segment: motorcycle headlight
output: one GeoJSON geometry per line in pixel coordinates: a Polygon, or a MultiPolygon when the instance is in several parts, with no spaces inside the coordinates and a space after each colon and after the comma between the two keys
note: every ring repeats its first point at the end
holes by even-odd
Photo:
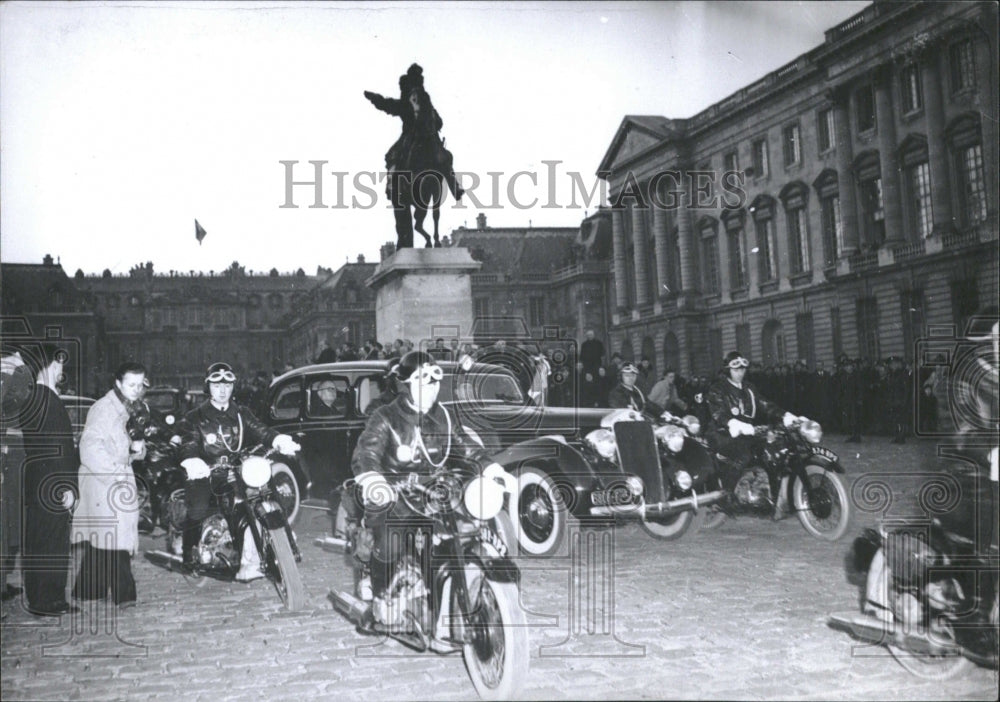
{"type": "Polygon", "coordinates": [[[642,495],[644,491],[644,483],[640,477],[632,475],[626,476],[626,485],[633,497],[638,497],[642,495]]]}
{"type": "Polygon", "coordinates": [[[243,460],[241,467],[241,478],[246,485],[252,488],[260,488],[267,484],[271,477],[271,465],[269,461],[264,458],[257,456],[250,456],[243,460]]]}
{"type": "Polygon", "coordinates": [[[682,420],[688,432],[693,436],[699,434],[701,427],[700,421],[695,415],[686,415],[682,420]]]}
{"type": "Polygon", "coordinates": [[[820,423],[812,420],[807,420],[800,425],[800,433],[807,442],[818,444],[822,439],[823,434],[820,423]]]}
{"type": "Polygon", "coordinates": [[[684,430],[677,426],[673,425],[662,425],[653,430],[658,441],[666,446],[671,451],[676,453],[682,450],[684,442],[684,430]]]}
{"type": "Polygon", "coordinates": [[[585,440],[600,455],[606,459],[611,460],[615,459],[616,446],[613,430],[603,428],[591,431],[586,435],[585,440]]]}
{"type": "Polygon", "coordinates": [[[685,491],[691,488],[693,481],[691,476],[687,471],[679,470],[674,475],[675,482],[680,489],[685,491]]]}
{"type": "Polygon", "coordinates": [[[464,495],[464,503],[467,510],[472,517],[478,520],[489,520],[496,516],[503,506],[504,488],[494,480],[481,477],[477,477],[467,485],[464,495]]]}
{"type": "Polygon", "coordinates": [[[168,425],[172,425],[176,422],[174,415],[172,414],[168,414],[164,419],[165,423],[168,425]]]}

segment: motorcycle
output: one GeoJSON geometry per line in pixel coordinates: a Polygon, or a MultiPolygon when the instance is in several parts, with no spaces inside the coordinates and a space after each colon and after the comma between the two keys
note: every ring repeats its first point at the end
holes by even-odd
{"type": "Polygon", "coordinates": [[[633,512],[639,516],[643,530],[657,540],[675,540],[698,530],[707,508],[725,497],[723,490],[711,490],[707,487],[716,474],[714,458],[705,441],[697,436],[700,432],[700,421],[694,416],[679,417],[665,411],[659,414],[640,413],[630,409],[619,409],[608,414],[601,422],[602,428],[589,433],[585,440],[607,460],[617,460],[622,469],[639,477],[645,487],[638,505],[608,505],[592,508],[592,514],[620,514],[633,512]]]}
{"type": "Polygon", "coordinates": [[[786,504],[790,505],[807,532],[821,539],[836,541],[846,533],[851,514],[849,497],[842,476],[845,472],[836,453],[818,444],[822,439],[822,426],[817,422],[799,416],[787,426],[782,423],[755,426],[752,459],[746,469],[742,469],[726,456],[716,454],[720,469],[719,483],[728,496],[708,510],[701,525],[703,529],[713,529],[730,517],[743,513],[772,514],[780,490],[785,490],[786,504]]]}
{"type": "MultiPolygon", "coordinates": [[[[348,617],[362,632],[387,635],[420,652],[430,650],[442,654],[461,652],[471,681],[482,698],[505,699],[516,696],[530,665],[525,614],[519,603],[519,569],[509,556],[507,543],[514,543],[510,518],[503,509],[504,493],[516,488],[511,475],[508,486],[474,475],[478,472],[451,466],[427,475],[387,476],[399,497],[413,513],[427,519],[427,529],[408,527],[404,552],[392,566],[385,597],[373,599],[371,604],[349,592],[330,592],[330,597],[336,609],[348,617]],[[372,610],[378,608],[373,622],[372,610]]],[[[369,567],[357,547],[366,531],[363,519],[348,526],[345,547],[363,576],[369,567]]],[[[349,480],[344,495],[353,491],[349,480]]]]}
{"type": "Polygon", "coordinates": [[[921,522],[865,530],[854,542],[855,570],[866,574],[865,601],[861,612],[832,614],[828,624],[866,642],[886,647],[897,661],[912,674],[928,680],[946,680],[967,671],[973,664],[997,669],[1000,610],[996,532],[998,515],[997,446],[988,451],[985,446],[969,453],[980,454],[973,464],[961,460],[950,468],[961,497],[950,511],[921,522]]]}
{"type": "Polygon", "coordinates": [[[139,532],[149,534],[153,533],[157,525],[165,526],[165,517],[162,513],[163,507],[167,502],[173,485],[179,480],[182,485],[186,476],[179,464],[177,449],[180,443],[176,417],[171,413],[163,414],[142,402],[126,423],[131,440],[143,440],[147,448],[144,458],[133,461],[132,466],[135,475],[139,502],[139,532]]]}
{"type": "MultiPolygon", "coordinates": [[[[291,611],[301,609],[305,603],[305,594],[297,563],[301,561],[301,556],[277,487],[271,457],[277,454],[274,449],[264,451],[261,445],[228,457],[224,455],[212,466],[210,479],[216,511],[202,521],[199,541],[195,547],[196,573],[231,579],[239,569],[247,527],[260,557],[261,569],[274,585],[284,605],[291,611]]],[[[182,537],[186,513],[184,487],[171,490],[163,509],[166,532],[166,551],[155,551],[150,554],[178,565],[183,564],[182,537]]]]}

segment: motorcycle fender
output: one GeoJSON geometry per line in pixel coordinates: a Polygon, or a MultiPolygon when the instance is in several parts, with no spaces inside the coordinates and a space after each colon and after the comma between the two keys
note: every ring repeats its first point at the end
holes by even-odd
{"type": "Polygon", "coordinates": [[[839,457],[832,451],[823,447],[813,447],[812,452],[808,459],[809,464],[821,466],[833,472],[844,474],[845,470],[839,461],[839,457]]]}
{"type": "Polygon", "coordinates": [[[275,502],[268,500],[264,500],[254,505],[254,513],[256,518],[268,529],[281,528],[286,526],[286,518],[280,506],[275,502]]]}
{"type": "Polygon", "coordinates": [[[553,480],[572,489],[572,493],[579,497],[572,504],[567,505],[574,514],[586,514],[590,504],[588,495],[599,476],[590,463],[577,448],[570,444],[561,436],[552,435],[540,437],[516,444],[494,455],[493,459],[510,472],[515,472],[524,466],[532,466],[545,471],[553,480]]]}
{"type": "Polygon", "coordinates": [[[696,489],[700,488],[715,475],[715,463],[709,450],[689,437],[685,439],[683,447],[680,453],[675,455],[670,455],[665,463],[673,470],[683,469],[689,473],[694,480],[693,484],[696,489]]]}
{"type": "Polygon", "coordinates": [[[507,555],[496,557],[491,549],[478,542],[470,544],[466,547],[465,554],[468,561],[477,563],[486,578],[495,582],[519,584],[520,580],[520,571],[515,562],[507,555]]]}

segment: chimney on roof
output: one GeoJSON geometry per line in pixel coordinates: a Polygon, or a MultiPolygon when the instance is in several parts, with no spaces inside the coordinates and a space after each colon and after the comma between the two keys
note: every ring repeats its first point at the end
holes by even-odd
{"type": "Polygon", "coordinates": [[[477,229],[481,231],[487,229],[487,221],[485,213],[479,213],[476,219],[477,225],[477,229]]]}
{"type": "Polygon", "coordinates": [[[54,262],[54,260],[50,254],[46,254],[43,259],[43,265],[46,266],[52,266],[54,262]]]}
{"type": "Polygon", "coordinates": [[[385,242],[380,248],[380,262],[385,260],[394,254],[395,250],[395,245],[391,242],[385,242]]]}
{"type": "Polygon", "coordinates": [[[365,256],[362,254],[358,254],[357,259],[357,263],[361,264],[365,263],[365,256]]]}

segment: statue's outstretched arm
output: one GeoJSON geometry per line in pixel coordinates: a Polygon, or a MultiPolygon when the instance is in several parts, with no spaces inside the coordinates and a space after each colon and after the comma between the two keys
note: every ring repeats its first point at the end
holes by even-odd
{"type": "Polygon", "coordinates": [[[385,97],[376,93],[369,91],[364,91],[364,96],[379,110],[395,116],[402,116],[403,112],[403,101],[385,97]]]}

